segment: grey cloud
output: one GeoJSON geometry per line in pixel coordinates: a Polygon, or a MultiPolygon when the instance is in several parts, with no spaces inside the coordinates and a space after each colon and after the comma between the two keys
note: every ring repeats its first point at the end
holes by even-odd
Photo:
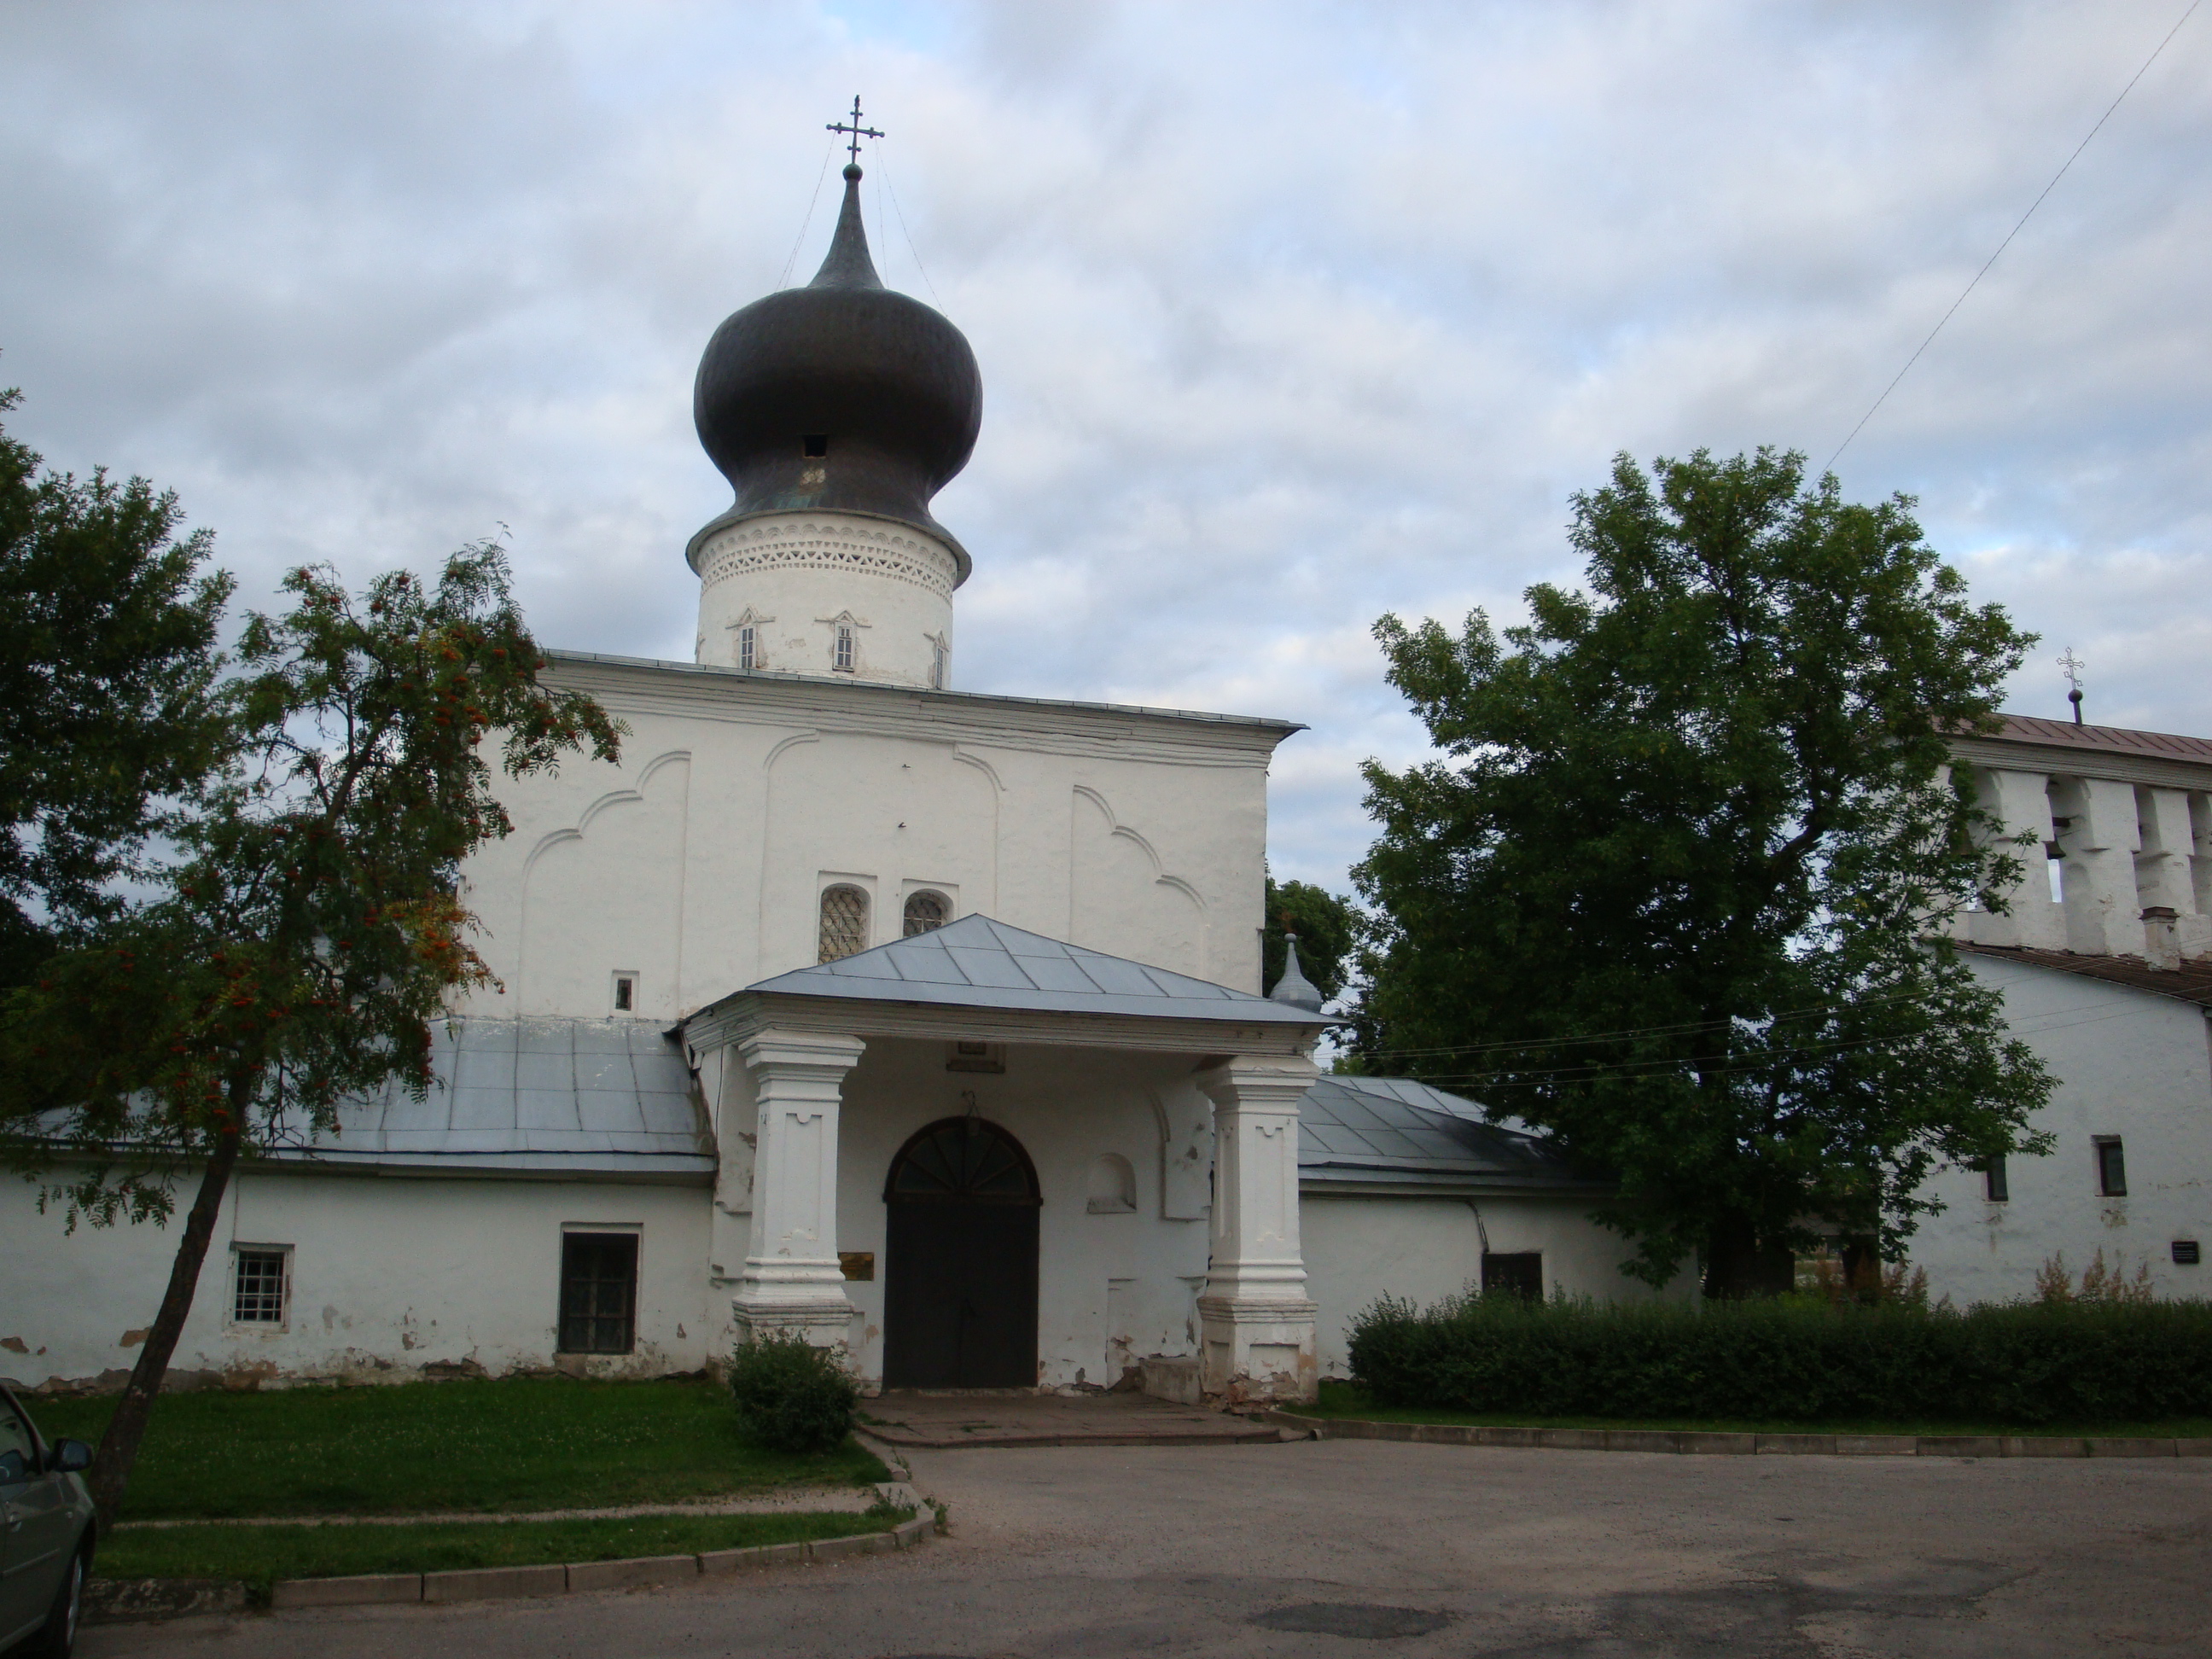
{"type": "MultiPolygon", "coordinates": [[[[1610,458],[1783,442],[1825,459],[2173,19],[2172,0],[2097,7],[1644,5],[808,5],[94,6],[11,10],[0,63],[0,378],[30,394],[14,424],[60,465],[105,463],[177,486],[258,599],[290,562],[329,557],[356,576],[509,526],[525,600],[545,638],[603,650],[686,657],[694,619],[682,542],[727,495],[690,434],[690,374],[714,323],[778,281],[829,155],[825,123],[860,89],[889,138],[869,168],[870,230],[886,278],[941,305],[976,344],[988,389],[982,445],[938,508],[978,558],[960,607],[960,682],[995,690],[1281,714],[1311,724],[1278,759],[1271,837],[1277,872],[1335,881],[1364,844],[1357,762],[1421,752],[1366,631],[1376,614],[1515,616],[1528,582],[1575,578],[1563,532],[1571,491],[1599,481],[1610,458]]],[[[1917,493],[1930,538],[2049,641],[2020,677],[2017,707],[2064,712],[2051,657],[2069,642],[2089,659],[2093,716],[2209,732],[2203,279],[2212,24],[2191,23],[1840,463],[1850,494],[1917,493]]],[[[794,267],[804,281],[826,240],[836,179],[828,172],[794,267]]]]}

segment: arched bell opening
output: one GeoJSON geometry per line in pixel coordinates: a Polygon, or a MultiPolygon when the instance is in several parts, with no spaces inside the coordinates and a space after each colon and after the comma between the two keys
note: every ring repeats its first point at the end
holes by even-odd
{"type": "Polygon", "coordinates": [[[1034,1387],[1037,1376],[1037,1281],[1040,1190],[1033,1164],[1019,1142],[1003,1128],[978,1116],[940,1119],[912,1136],[892,1161],[884,1194],[888,1211],[884,1312],[884,1385],[895,1388],[1034,1387]]]}

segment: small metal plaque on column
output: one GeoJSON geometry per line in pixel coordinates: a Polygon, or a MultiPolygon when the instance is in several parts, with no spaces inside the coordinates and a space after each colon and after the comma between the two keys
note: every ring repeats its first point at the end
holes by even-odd
{"type": "Polygon", "coordinates": [[[849,1281],[872,1281],[875,1276],[874,1267],[875,1257],[872,1252],[839,1252],[839,1258],[843,1277],[849,1281]]]}
{"type": "Polygon", "coordinates": [[[2200,1242],[2194,1240],[2173,1240],[2172,1243],[2172,1260],[2177,1265],[2200,1265],[2200,1242]]]}

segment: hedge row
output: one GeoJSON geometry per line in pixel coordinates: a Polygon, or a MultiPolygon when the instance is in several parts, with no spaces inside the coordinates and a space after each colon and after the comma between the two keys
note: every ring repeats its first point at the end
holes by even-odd
{"type": "Polygon", "coordinates": [[[2022,1304],[1924,1310],[1901,1304],[1828,1306],[1789,1298],[1736,1304],[1601,1305],[1585,1300],[1523,1301],[1516,1297],[1470,1295],[1423,1310],[1388,1297],[1360,1315],[1353,1324],[1349,1353],[1354,1376],[1380,1405],[1550,1416],[1756,1419],[1797,1421],[1953,1420],[2021,1425],[2144,1421],[2212,1415],[2212,1304],[2201,1301],[2058,1306],[2022,1304]]]}

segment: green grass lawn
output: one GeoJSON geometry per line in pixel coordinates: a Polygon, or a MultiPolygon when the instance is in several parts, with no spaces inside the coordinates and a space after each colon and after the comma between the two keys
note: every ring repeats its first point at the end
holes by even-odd
{"type": "Polygon", "coordinates": [[[101,1578],[185,1577],[241,1580],[258,1588],[279,1579],[593,1561],[754,1547],[885,1530],[908,1517],[909,1511],[879,1510],[866,1514],[787,1514],[711,1516],[645,1516],[620,1520],[489,1522],[453,1522],[353,1525],[194,1526],[118,1531],[101,1544],[97,1571],[101,1578]]]}
{"type": "MultiPolygon", "coordinates": [[[[851,1486],[890,1478],[880,1461],[853,1441],[818,1459],[761,1450],[739,1437],[728,1392],[707,1381],[596,1382],[560,1377],[293,1389],[253,1393],[201,1392],[164,1396],[157,1404],[125,1499],[123,1519],[198,1519],[292,1515],[526,1510],[672,1501],[796,1484],[851,1486]]],[[[47,1437],[97,1440],[115,1404],[111,1398],[35,1400],[30,1410],[47,1437]]]]}
{"type": "Polygon", "coordinates": [[[2148,1423],[2057,1424],[2031,1427],[1968,1421],[1887,1420],[1810,1422],[1773,1419],[1546,1417],[1521,1413],[1478,1413],[1442,1408],[1386,1407],[1375,1404],[1357,1383],[1326,1380],[1321,1382],[1319,1403],[1288,1408],[1299,1414],[1321,1418],[1428,1424],[1572,1429],[1614,1429],[1771,1433],[1833,1433],[1925,1436],[2092,1436],[2121,1437],[2212,1437],[2212,1419],[2182,1419],[2148,1423]]]}

